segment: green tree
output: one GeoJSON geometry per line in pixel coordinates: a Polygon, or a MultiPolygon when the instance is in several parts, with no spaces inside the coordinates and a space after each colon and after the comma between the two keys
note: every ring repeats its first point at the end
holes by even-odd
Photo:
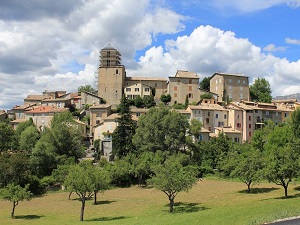
{"type": "Polygon", "coordinates": [[[121,158],[122,157],[126,156],[129,152],[134,151],[134,146],[132,142],[133,135],[135,134],[136,124],[136,122],[132,120],[132,116],[130,110],[130,104],[128,100],[124,95],[121,100],[121,102],[118,108],[119,108],[119,112],[120,118],[117,119],[117,121],[118,125],[113,134],[113,154],[121,158]]]}
{"type": "Polygon", "coordinates": [[[39,131],[37,130],[36,126],[29,126],[20,134],[19,139],[19,150],[25,151],[29,153],[31,153],[32,150],[40,137],[39,131]]]}
{"type": "Polygon", "coordinates": [[[19,201],[28,200],[29,200],[33,197],[32,193],[28,190],[29,186],[30,185],[26,185],[23,189],[20,185],[11,184],[8,184],[5,189],[4,188],[1,194],[2,198],[5,200],[12,202],[13,206],[12,207],[11,218],[14,218],[15,209],[16,207],[19,203],[19,201]]]}
{"type": "Polygon", "coordinates": [[[188,107],[189,103],[188,95],[186,95],[184,107],[185,107],[185,109],[188,107]]]}
{"type": "Polygon", "coordinates": [[[87,161],[84,161],[77,165],[71,166],[65,181],[65,185],[66,185],[69,191],[74,192],[78,195],[79,199],[81,202],[80,221],[83,221],[85,208],[86,200],[91,197],[95,189],[95,178],[94,180],[95,174],[95,170],[91,162],[87,161]]]}
{"type": "Polygon", "coordinates": [[[181,148],[186,144],[186,131],[188,128],[188,122],[185,116],[179,113],[174,110],[171,110],[164,106],[156,108],[150,108],[147,114],[143,115],[139,120],[137,129],[135,134],[133,138],[133,143],[136,147],[139,153],[146,151],[155,152],[159,150],[163,151],[167,151],[171,153],[179,152],[181,148]]]}
{"type": "Polygon", "coordinates": [[[199,97],[202,99],[212,99],[213,98],[213,94],[209,93],[204,93],[206,94],[203,94],[199,97]]]}
{"type": "Polygon", "coordinates": [[[202,123],[198,120],[196,119],[192,119],[189,126],[189,134],[193,136],[195,140],[195,142],[197,142],[201,133],[202,123]]]}
{"type": "Polygon", "coordinates": [[[14,137],[15,133],[13,129],[9,124],[4,122],[0,122],[0,152],[2,151],[6,151],[11,149],[14,142],[14,137]]]}
{"type": "Polygon", "coordinates": [[[251,100],[253,101],[270,103],[272,100],[271,92],[271,88],[269,82],[264,78],[259,78],[255,79],[253,84],[251,85],[250,86],[250,92],[251,100]]]}
{"type": "Polygon", "coordinates": [[[94,93],[95,91],[95,89],[90,85],[83,85],[79,87],[78,88],[78,93],[81,94],[81,92],[85,92],[94,93]]]}
{"type": "Polygon", "coordinates": [[[210,91],[210,81],[211,77],[204,77],[200,83],[200,89],[208,91],[210,91]]]}
{"type": "Polygon", "coordinates": [[[144,103],[142,98],[140,98],[142,97],[138,95],[134,100],[134,105],[138,108],[143,108],[144,107],[144,103]]]}
{"type": "Polygon", "coordinates": [[[151,96],[144,96],[143,101],[146,108],[150,108],[156,105],[156,103],[154,99],[153,95],[149,95],[151,96]]]}
{"type": "Polygon", "coordinates": [[[169,94],[164,94],[162,95],[161,95],[160,99],[166,106],[170,101],[171,103],[171,95],[169,94]]]}
{"type": "Polygon", "coordinates": [[[264,168],[264,175],[267,180],[283,187],[285,193],[285,197],[288,197],[288,186],[291,181],[298,176],[300,168],[299,164],[299,160],[298,145],[292,138],[292,129],[287,125],[283,126],[279,126],[275,127],[274,131],[269,135],[268,141],[265,146],[266,150],[264,160],[265,163],[264,168]]]}
{"type": "Polygon", "coordinates": [[[165,193],[168,197],[169,201],[169,212],[171,213],[173,212],[174,200],[178,193],[182,191],[187,191],[192,188],[192,187],[197,181],[197,176],[196,178],[197,171],[194,166],[188,165],[184,165],[184,157],[179,155],[172,155],[162,164],[153,165],[153,170],[155,175],[152,176],[148,181],[148,183],[152,184],[156,189],[160,190],[165,193]]]}
{"type": "Polygon", "coordinates": [[[106,167],[102,168],[98,166],[99,167],[95,167],[94,176],[94,203],[96,206],[97,202],[97,193],[100,192],[104,192],[104,191],[109,189],[111,180],[110,174],[106,167]]]}
{"type": "Polygon", "coordinates": [[[300,108],[296,108],[298,109],[295,109],[291,115],[291,126],[293,133],[296,138],[299,138],[300,136],[300,108]]]}

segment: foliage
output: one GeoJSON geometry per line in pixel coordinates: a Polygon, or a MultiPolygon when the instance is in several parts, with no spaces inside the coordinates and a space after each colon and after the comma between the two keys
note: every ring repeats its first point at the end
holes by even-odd
{"type": "Polygon", "coordinates": [[[148,113],[144,115],[139,119],[138,124],[135,135],[133,137],[133,143],[136,147],[139,153],[146,151],[155,152],[159,150],[163,151],[167,151],[171,153],[179,152],[181,148],[185,145],[186,141],[186,131],[188,127],[188,122],[185,116],[173,110],[172,111],[166,107],[162,106],[157,108],[151,108],[148,113]]]}
{"type": "Polygon", "coordinates": [[[120,118],[117,119],[117,121],[118,125],[113,134],[113,154],[121,158],[127,155],[129,152],[134,151],[134,147],[132,142],[132,138],[135,133],[136,126],[136,122],[132,120],[132,116],[130,110],[130,105],[128,100],[124,95],[121,100],[121,102],[119,106],[118,106],[120,118]]]}
{"type": "Polygon", "coordinates": [[[202,99],[212,99],[213,98],[213,94],[211,93],[207,93],[203,94],[199,97],[202,99]]]}
{"type": "Polygon", "coordinates": [[[11,218],[14,218],[15,208],[18,205],[19,201],[28,200],[30,200],[32,197],[33,196],[31,192],[28,190],[29,186],[30,185],[26,185],[23,189],[20,185],[10,184],[8,184],[1,194],[1,197],[5,200],[12,202],[13,205],[11,214],[11,218]]]}
{"type": "Polygon", "coordinates": [[[188,107],[189,103],[188,95],[186,95],[184,107],[186,109],[188,107]]]}
{"type": "Polygon", "coordinates": [[[95,89],[90,85],[83,85],[79,87],[78,88],[78,93],[81,94],[81,92],[85,92],[94,93],[95,91],[95,89]]]}
{"type": "Polygon", "coordinates": [[[199,136],[200,136],[201,132],[202,124],[199,120],[193,118],[190,123],[189,130],[188,130],[190,135],[194,136],[195,140],[196,141],[197,141],[199,136]]]}
{"type": "Polygon", "coordinates": [[[104,192],[104,191],[109,189],[111,181],[111,177],[109,171],[108,169],[107,171],[107,167],[98,167],[100,166],[93,168],[95,169],[94,180],[94,204],[97,204],[97,193],[100,192],[104,192]]]}
{"type": "Polygon", "coordinates": [[[19,150],[25,151],[29,153],[31,153],[32,150],[40,137],[39,131],[37,129],[35,125],[27,127],[20,135],[19,138],[19,150]]]}
{"type": "Polygon", "coordinates": [[[295,137],[298,138],[300,137],[300,108],[296,108],[291,115],[291,128],[295,137]]]}
{"type": "Polygon", "coordinates": [[[171,95],[169,94],[164,94],[162,95],[161,95],[160,99],[166,106],[170,101],[171,103],[171,95]]]}
{"type": "Polygon", "coordinates": [[[11,149],[14,142],[14,133],[15,133],[13,129],[9,124],[4,122],[0,122],[0,152],[2,151],[6,151],[11,149]]]}
{"type": "Polygon", "coordinates": [[[210,91],[210,81],[211,77],[204,77],[200,83],[200,89],[208,91],[210,91]]]}
{"type": "Polygon", "coordinates": [[[156,103],[154,99],[154,96],[152,95],[148,96],[144,96],[143,100],[144,104],[144,105],[146,108],[150,108],[156,105],[156,103]]]}
{"type": "Polygon", "coordinates": [[[253,84],[251,85],[250,86],[250,92],[251,100],[253,101],[262,102],[271,103],[272,99],[271,92],[271,88],[269,82],[264,78],[258,78],[256,79],[255,79],[253,84]]]}
{"type": "Polygon", "coordinates": [[[142,98],[138,95],[134,100],[134,105],[138,108],[143,108],[144,107],[144,103],[142,98]]]}
{"type": "Polygon", "coordinates": [[[174,109],[185,109],[185,106],[183,104],[179,103],[175,104],[173,106],[174,109]]]}
{"type": "Polygon", "coordinates": [[[270,133],[268,140],[265,147],[266,148],[265,155],[264,164],[265,162],[264,170],[264,174],[267,180],[283,187],[285,192],[285,197],[289,196],[287,190],[288,186],[292,179],[296,178],[299,173],[300,167],[299,162],[299,153],[297,149],[298,144],[292,138],[292,131],[288,125],[284,126],[277,126],[272,133],[270,133]]]}
{"type": "Polygon", "coordinates": [[[153,170],[155,175],[152,176],[148,181],[149,183],[154,185],[155,188],[164,192],[168,196],[169,202],[169,212],[171,213],[173,212],[174,200],[177,194],[182,191],[188,191],[195,184],[197,180],[196,176],[197,172],[195,168],[189,165],[183,165],[185,156],[179,155],[173,155],[166,159],[166,160],[163,164],[159,164],[153,165],[153,170]]]}

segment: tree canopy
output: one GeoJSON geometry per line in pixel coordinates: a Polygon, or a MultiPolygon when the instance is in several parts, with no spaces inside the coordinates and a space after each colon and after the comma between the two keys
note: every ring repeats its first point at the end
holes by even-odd
{"type": "Polygon", "coordinates": [[[250,92],[251,100],[253,101],[270,103],[272,100],[271,92],[271,88],[269,82],[264,78],[257,78],[251,86],[250,84],[250,92]]]}
{"type": "Polygon", "coordinates": [[[95,92],[95,89],[90,85],[83,85],[79,87],[78,88],[78,93],[80,93],[84,91],[84,92],[88,92],[91,93],[95,92]]]}
{"type": "Polygon", "coordinates": [[[201,89],[206,91],[210,91],[210,81],[211,77],[204,77],[200,83],[200,87],[201,89]]]}

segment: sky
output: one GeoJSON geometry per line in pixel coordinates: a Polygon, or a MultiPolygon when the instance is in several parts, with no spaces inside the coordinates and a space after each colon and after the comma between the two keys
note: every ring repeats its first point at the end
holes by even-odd
{"type": "Polygon", "coordinates": [[[187,0],[31,0],[0,0],[0,109],[10,109],[17,105],[22,105],[25,97],[30,94],[41,94],[46,90],[64,90],[68,92],[75,92],[79,86],[89,84],[96,87],[97,83],[96,74],[99,63],[99,51],[110,42],[122,55],[122,63],[126,69],[127,76],[143,76],[167,78],[175,75],[177,70],[185,70],[198,73],[200,80],[217,72],[236,74],[243,74],[248,77],[251,85],[256,78],[264,78],[271,84],[272,97],[300,93],[300,0],[187,0]]]}

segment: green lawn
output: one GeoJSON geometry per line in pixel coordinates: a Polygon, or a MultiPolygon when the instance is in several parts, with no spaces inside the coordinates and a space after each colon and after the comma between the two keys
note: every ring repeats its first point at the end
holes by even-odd
{"type": "Polygon", "coordinates": [[[205,179],[197,183],[190,192],[186,193],[185,192],[179,193],[175,199],[176,205],[174,214],[168,214],[168,198],[161,192],[151,188],[140,188],[136,186],[128,188],[119,188],[107,191],[103,194],[98,195],[99,205],[93,205],[91,200],[87,202],[85,213],[84,222],[79,222],[79,216],[81,203],[77,200],[75,194],[72,195],[72,200],[68,200],[68,192],[49,193],[41,197],[32,199],[30,202],[20,202],[15,211],[16,219],[10,219],[11,202],[0,201],[0,224],[36,224],[51,225],[56,224],[60,225],[69,224],[123,224],[121,225],[146,224],[197,224],[210,225],[259,224],[276,219],[294,215],[300,215],[300,199],[299,186],[295,184],[291,184],[289,188],[289,194],[291,197],[287,199],[282,198],[284,192],[282,188],[273,184],[264,183],[254,186],[256,193],[250,194],[245,193],[246,186],[242,183],[218,180],[205,179]]]}

